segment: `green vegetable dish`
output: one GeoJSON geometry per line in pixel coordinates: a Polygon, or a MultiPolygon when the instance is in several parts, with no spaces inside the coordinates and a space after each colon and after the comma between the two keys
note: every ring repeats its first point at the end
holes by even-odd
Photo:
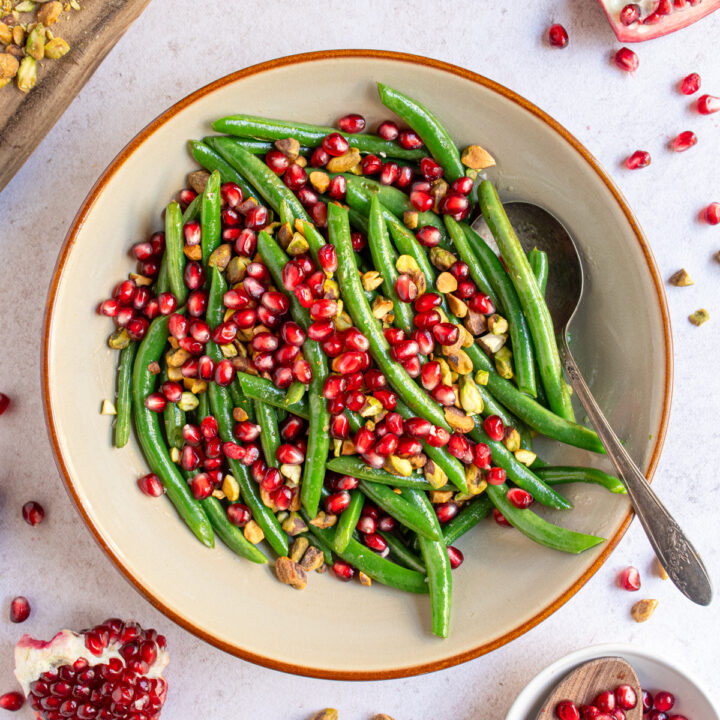
{"type": "Polygon", "coordinates": [[[486,171],[495,161],[479,144],[459,149],[434,113],[398,90],[379,84],[380,101],[400,119],[384,121],[369,135],[362,115],[348,114],[333,128],[239,114],[214,121],[217,135],[189,141],[190,154],[201,166],[165,210],[164,229],[132,247],[139,266],[98,308],[116,323],[107,343],[118,352],[115,446],[123,448],[133,432],[151,471],[136,483],[151,498],[166,495],[190,530],[210,548],[218,537],[231,551],[255,563],[274,562],[279,581],[302,590],[312,572],[330,569],[336,578],[370,586],[374,582],[430,597],[433,633],[444,638],[450,632],[453,576],[464,560],[457,542],[484,522],[497,522],[553,550],[578,554],[603,542],[603,538],[564,529],[535,514],[534,504],[567,511],[573,507],[558,489],[570,482],[594,483],[614,493],[625,493],[620,481],[595,468],[549,466],[532,451],[536,435],[602,454],[597,434],[575,422],[544,295],[554,273],[542,251],[523,252],[486,171]],[[482,212],[502,254],[501,259],[468,222],[482,212]]]}

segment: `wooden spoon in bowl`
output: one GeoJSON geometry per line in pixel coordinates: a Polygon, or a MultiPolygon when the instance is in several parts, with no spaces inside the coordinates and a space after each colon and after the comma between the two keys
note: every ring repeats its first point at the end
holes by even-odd
{"type": "Polygon", "coordinates": [[[605,657],[593,660],[582,665],[571,672],[557,685],[548,697],[538,715],[536,720],[558,720],[555,711],[558,704],[565,700],[571,700],[578,708],[583,705],[592,705],[596,696],[605,691],[614,692],[619,685],[629,685],[635,690],[637,701],[635,708],[624,711],[627,720],[642,720],[642,693],[639,681],[633,668],[627,661],[618,657],[605,657]]]}

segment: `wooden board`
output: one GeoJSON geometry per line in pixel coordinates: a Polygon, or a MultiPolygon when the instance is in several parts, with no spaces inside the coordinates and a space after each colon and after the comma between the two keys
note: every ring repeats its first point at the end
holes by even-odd
{"type": "Polygon", "coordinates": [[[109,51],[150,0],[80,0],[81,10],[64,12],[60,20],[51,26],[51,30],[70,44],[70,50],[63,58],[56,60],[44,60],[39,63],[37,84],[28,94],[22,94],[13,84],[0,89],[0,190],[4,187],[51,128],[109,51]]]}

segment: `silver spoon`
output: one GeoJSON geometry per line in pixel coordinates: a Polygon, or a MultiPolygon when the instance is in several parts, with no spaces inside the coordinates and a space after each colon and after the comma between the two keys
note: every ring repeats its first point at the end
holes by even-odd
{"type": "MultiPolygon", "coordinates": [[[[633,507],[661,564],[680,591],[696,604],[709,605],[712,598],[712,585],[706,569],[696,550],[650,486],[612,429],[593,396],[574,360],[568,344],[568,330],[581,301],[583,290],[583,269],[576,245],[567,231],[555,217],[539,206],[523,202],[510,202],[503,205],[519,239],[526,250],[536,247],[547,252],[551,276],[548,286],[546,298],[552,319],[566,376],[579,399],[626,488],[633,507]]],[[[473,224],[473,228],[487,240],[492,237],[484,220],[481,216],[473,224]]]]}

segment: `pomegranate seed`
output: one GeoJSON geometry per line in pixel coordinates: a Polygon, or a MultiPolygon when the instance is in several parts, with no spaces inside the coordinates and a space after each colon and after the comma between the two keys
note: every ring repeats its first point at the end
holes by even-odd
{"type": "Polygon", "coordinates": [[[458,504],[452,501],[450,501],[434,506],[434,508],[437,516],[440,523],[443,524],[448,522],[456,516],[459,510],[458,504]]]}
{"type": "Polygon", "coordinates": [[[564,700],[558,703],[555,709],[555,715],[560,720],[580,720],[580,714],[576,705],[571,700],[564,700]]]}
{"type": "Polygon", "coordinates": [[[193,317],[201,317],[205,312],[207,304],[207,294],[201,290],[196,290],[191,292],[187,301],[187,309],[189,314],[193,317]]]}
{"type": "Polygon", "coordinates": [[[340,133],[332,133],[323,138],[322,145],[323,149],[330,155],[334,157],[340,156],[346,153],[349,148],[349,143],[340,133]]]}
{"type": "Polygon", "coordinates": [[[235,241],[235,250],[238,255],[249,257],[253,256],[255,254],[257,243],[257,235],[251,228],[243,228],[235,241]]]}
{"type": "MultiPolygon", "coordinates": [[[[486,477],[487,482],[492,485],[500,485],[506,482],[507,479],[506,472],[504,469],[497,467],[492,467],[487,470],[486,477]]],[[[532,501],[532,497],[531,495],[530,501],[532,501]]]]}
{"type": "Polygon", "coordinates": [[[637,55],[631,50],[629,48],[623,47],[616,52],[614,56],[614,63],[618,68],[627,72],[632,72],[638,69],[639,63],[637,55]]]}
{"type": "Polygon", "coordinates": [[[551,46],[559,48],[565,48],[568,44],[568,34],[565,28],[560,24],[554,24],[549,28],[548,35],[548,39],[551,46]]]}
{"type": "Polygon", "coordinates": [[[435,293],[424,293],[415,300],[414,305],[414,309],[419,313],[425,313],[430,311],[441,304],[442,300],[439,294],[435,293]]]}
{"type": "Polygon", "coordinates": [[[8,408],[10,403],[10,398],[5,394],[0,392],[0,415],[4,414],[8,408]]]}
{"type": "Polygon", "coordinates": [[[352,580],[355,572],[353,567],[344,561],[336,560],[332,567],[333,572],[337,578],[345,582],[352,580]]]}
{"type": "Polygon", "coordinates": [[[377,134],[384,139],[390,141],[396,140],[399,134],[399,129],[396,123],[388,120],[381,123],[377,129],[377,134]]]}
{"type": "Polygon", "coordinates": [[[346,390],[346,381],[344,377],[340,375],[329,375],[326,379],[323,388],[323,395],[326,399],[331,400],[338,398],[346,390]]]}
{"type": "Polygon", "coordinates": [[[479,292],[470,299],[468,305],[471,310],[484,314],[491,314],[495,312],[495,308],[494,305],[488,296],[483,293],[479,292]]]}
{"type": "Polygon", "coordinates": [[[330,427],[330,432],[333,438],[344,439],[349,437],[350,431],[349,421],[346,415],[339,413],[341,414],[336,414],[331,418],[330,427]]]}
{"type": "Polygon", "coordinates": [[[707,115],[720,111],[720,98],[706,94],[698,98],[697,105],[697,109],[700,114],[707,115]]]}
{"type": "Polygon", "coordinates": [[[330,159],[330,155],[324,150],[322,146],[318,146],[320,147],[315,148],[310,158],[310,163],[311,167],[317,167],[315,168],[324,167],[328,163],[330,159]]]}
{"type": "Polygon", "coordinates": [[[254,309],[248,309],[244,310],[239,310],[235,312],[232,318],[232,322],[240,329],[247,329],[251,327],[255,324],[257,317],[257,311],[254,309]]]}
{"type": "Polygon", "coordinates": [[[400,173],[400,169],[397,163],[390,161],[383,164],[379,179],[382,185],[392,185],[398,180],[400,173]]]}
{"type": "Polygon", "coordinates": [[[165,409],[167,402],[164,396],[159,391],[148,395],[145,399],[145,407],[153,412],[161,412],[165,409]]]}
{"type": "MultiPolygon", "coordinates": [[[[431,248],[437,246],[440,242],[442,238],[442,235],[439,229],[433,226],[423,226],[416,232],[416,238],[421,245],[431,248]]],[[[432,197],[431,199],[431,206],[432,204],[432,197]]]]}
{"type": "Polygon", "coordinates": [[[355,373],[362,369],[365,363],[365,353],[354,351],[349,351],[337,356],[332,363],[332,370],[342,375],[346,375],[355,373]]]}
{"type": "Polygon", "coordinates": [[[359,532],[363,534],[371,534],[376,532],[377,528],[377,524],[376,520],[372,517],[367,515],[363,515],[359,520],[356,527],[359,532]]]}
{"type": "Polygon", "coordinates": [[[266,291],[265,285],[255,278],[246,275],[242,286],[248,295],[254,299],[260,299],[266,291]]]}
{"type": "Polygon", "coordinates": [[[433,205],[433,197],[427,192],[419,190],[413,190],[410,194],[409,198],[412,205],[420,212],[425,212],[430,210],[433,205]]]}
{"type": "Polygon", "coordinates": [[[433,181],[439,179],[444,173],[443,169],[433,158],[425,157],[420,162],[420,170],[424,178],[429,181],[433,181]]]}
{"type": "Polygon", "coordinates": [[[483,424],[485,431],[492,441],[501,441],[504,435],[504,430],[505,430],[503,422],[499,416],[495,415],[486,417],[483,424]]]}
{"type": "Polygon", "coordinates": [[[139,340],[143,338],[149,326],[148,321],[144,318],[134,318],[127,323],[127,330],[130,338],[134,340],[139,340]]]}
{"type": "Polygon", "coordinates": [[[451,406],[455,404],[456,398],[456,393],[452,386],[441,383],[431,390],[431,395],[439,404],[446,406],[451,406]]]}
{"type": "Polygon", "coordinates": [[[293,291],[303,280],[305,275],[304,271],[300,265],[294,261],[290,261],[285,264],[282,271],[283,287],[289,291],[293,291]]]}
{"type": "Polygon", "coordinates": [[[459,193],[463,195],[469,195],[471,191],[473,186],[473,182],[472,178],[464,176],[457,179],[451,183],[450,188],[453,192],[459,193]]]}
{"type": "Polygon", "coordinates": [[[270,274],[267,268],[260,262],[251,262],[246,269],[246,274],[264,283],[265,282],[270,280],[270,274]]]}
{"type": "Polygon", "coordinates": [[[365,406],[365,395],[359,390],[353,390],[345,394],[344,399],[345,404],[348,409],[354,412],[358,412],[365,406]]]}
{"type": "Polygon", "coordinates": [[[0,695],[0,708],[10,711],[18,711],[24,706],[25,699],[22,693],[14,691],[0,695]]]}
{"type": "Polygon", "coordinates": [[[325,354],[329,357],[333,358],[341,354],[343,347],[342,337],[338,333],[333,333],[329,338],[322,342],[321,346],[325,354]]]}
{"type": "Polygon", "coordinates": [[[288,444],[281,444],[276,451],[276,459],[282,464],[297,465],[302,463],[304,459],[304,452],[300,450],[297,446],[288,444]]]}
{"type": "Polygon", "coordinates": [[[197,451],[193,447],[185,445],[182,450],[181,453],[180,463],[183,468],[188,471],[192,471],[198,467],[200,462],[200,457],[197,451]]]}
{"type": "Polygon", "coordinates": [[[272,149],[267,152],[265,156],[265,163],[275,174],[282,176],[290,165],[290,161],[283,153],[276,149],[272,149]]]}
{"type": "Polygon", "coordinates": [[[325,272],[332,274],[337,270],[338,266],[337,254],[334,246],[330,244],[324,244],[318,251],[318,261],[325,272]]]}
{"type": "Polygon", "coordinates": [[[397,138],[399,144],[402,148],[410,150],[414,149],[418,149],[423,146],[423,142],[419,135],[414,130],[408,129],[400,131],[397,138]]]}
{"type": "Polygon", "coordinates": [[[434,342],[433,337],[429,331],[423,330],[415,330],[412,334],[411,339],[418,344],[419,352],[422,355],[428,355],[433,352],[435,343],[434,342]]]}
{"type": "Polygon", "coordinates": [[[629,26],[637,22],[640,18],[640,8],[638,4],[633,3],[624,6],[620,12],[620,22],[625,26],[629,26]]]}
{"type": "Polygon", "coordinates": [[[146,495],[152,497],[158,497],[164,494],[164,489],[157,475],[150,473],[139,478],[137,481],[138,488],[146,495]]]}
{"type": "Polygon", "coordinates": [[[603,691],[594,699],[594,704],[602,713],[612,713],[615,709],[615,695],[609,691],[603,691]]]}
{"type": "Polygon", "coordinates": [[[289,165],[284,175],[284,182],[288,188],[296,192],[304,188],[308,181],[308,177],[306,172],[303,167],[295,163],[289,165]]]}
{"type": "Polygon", "coordinates": [[[234,210],[230,208],[225,208],[221,213],[221,219],[223,227],[233,227],[239,225],[241,220],[240,215],[234,210]]]}
{"type": "Polygon", "coordinates": [[[221,197],[229,207],[234,208],[240,205],[243,200],[243,191],[236,183],[228,182],[221,185],[221,197]]]}
{"type": "Polygon", "coordinates": [[[418,289],[416,284],[408,274],[402,274],[398,276],[396,284],[396,291],[399,299],[405,303],[410,303],[418,296],[418,289]]]}
{"type": "Polygon", "coordinates": [[[443,322],[434,326],[432,329],[433,334],[438,343],[444,346],[450,346],[455,344],[459,338],[459,329],[457,325],[447,322],[443,322]]]}
{"type": "Polygon", "coordinates": [[[265,469],[261,478],[260,483],[263,489],[267,492],[273,492],[283,485],[284,481],[282,476],[277,468],[270,467],[265,469]]]}
{"type": "Polygon", "coordinates": [[[241,442],[250,443],[257,439],[261,433],[261,429],[259,425],[246,420],[237,423],[233,429],[233,433],[241,442]]]}
{"type": "Polygon", "coordinates": [[[201,500],[205,499],[211,495],[214,489],[207,473],[199,473],[192,477],[190,484],[191,493],[196,500],[201,500]]]}
{"type": "MultiPolygon", "coordinates": [[[[716,225],[720,223],[720,202],[713,202],[706,207],[703,212],[703,216],[706,222],[712,225],[716,225]]],[[[0,405],[0,415],[2,410],[0,405]]]]}
{"type": "Polygon", "coordinates": [[[182,189],[179,194],[179,198],[180,204],[186,207],[197,197],[197,193],[194,190],[188,188],[182,189]]]}
{"type": "Polygon", "coordinates": [[[520,509],[526,509],[532,504],[534,499],[531,493],[516,487],[510,489],[507,494],[508,500],[516,507],[520,509]]]}
{"type": "Polygon", "coordinates": [[[358,454],[363,455],[367,453],[374,444],[375,438],[372,432],[366,428],[362,427],[356,434],[354,440],[355,449],[358,454]]]}
{"type": "Polygon", "coordinates": [[[691,131],[684,131],[674,138],[671,144],[672,149],[677,152],[683,152],[694,146],[697,142],[697,136],[691,131]]]}
{"type": "Polygon", "coordinates": [[[511,527],[511,524],[500,511],[496,507],[493,511],[493,517],[497,524],[506,527],[511,527]]]}
{"type": "Polygon", "coordinates": [[[328,187],[328,195],[331,199],[338,200],[344,200],[345,198],[347,187],[347,181],[345,177],[339,175],[332,178],[328,187]]]}
{"type": "Polygon", "coordinates": [[[450,433],[443,428],[436,426],[432,426],[430,431],[426,438],[426,442],[433,447],[442,447],[448,444],[450,437],[450,433]]]}
{"type": "Polygon", "coordinates": [[[675,699],[672,693],[665,691],[659,691],[654,696],[653,703],[654,701],[654,708],[662,712],[668,711],[672,709],[675,703],[675,699]]]}
{"type": "Polygon", "coordinates": [[[453,433],[448,443],[448,451],[455,457],[462,460],[470,453],[470,445],[467,439],[461,433],[453,433]]]}
{"type": "Polygon", "coordinates": [[[627,710],[635,708],[637,704],[637,696],[635,691],[632,686],[625,684],[618,687],[615,691],[615,696],[616,702],[620,709],[627,710]]]}
{"type": "Polygon", "coordinates": [[[367,352],[369,349],[369,341],[363,333],[355,327],[352,327],[345,331],[343,337],[343,341],[346,348],[352,350],[363,352],[367,352]]]}
{"type": "Polygon", "coordinates": [[[342,491],[335,493],[328,496],[325,501],[325,509],[328,514],[339,515],[349,506],[351,498],[350,493],[346,491],[342,491]]]}
{"type": "Polygon", "coordinates": [[[642,694],[643,714],[648,714],[653,708],[653,696],[647,690],[642,690],[642,694]]]}
{"type": "Polygon", "coordinates": [[[122,305],[128,305],[131,303],[136,287],[134,280],[127,280],[120,283],[117,287],[113,295],[122,305]]]}
{"type": "Polygon", "coordinates": [[[222,387],[230,385],[234,379],[235,375],[235,369],[230,359],[224,359],[216,365],[214,379],[216,383],[222,387]]]}
{"type": "Polygon", "coordinates": [[[395,453],[398,447],[399,441],[398,436],[390,432],[385,435],[376,444],[374,448],[375,452],[383,457],[387,457],[395,453]]]}
{"type": "Polygon", "coordinates": [[[482,469],[489,469],[492,457],[490,449],[485,443],[479,442],[473,447],[473,464],[482,469]]]}
{"type": "Polygon", "coordinates": [[[377,369],[371,369],[366,372],[364,376],[365,385],[371,391],[383,389],[387,386],[387,380],[382,372],[377,369]]]}
{"type": "Polygon", "coordinates": [[[663,16],[671,14],[673,10],[673,5],[672,0],[659,0],[655,12],[663,16]]]}
{"type": "Polygon", "coordinates": [[[424,418],[414,417],[406,420],[404,424],[406,432],[416,438],[423,438],[428,436],[432,429],[432,424],[424,418]]]}
{"type": "Polygon", "coordinates": [[[441,378],[441,368],[439,362],[435,361],[431,361],[424,364],[421,371],[421,383],[426,390],[432,391],[440,384],[441,378]]]}
{"type": "Polygon", "coordinates": [[[279,315],[283,315],[287,313],[289,309],[289,298],[283,293],[275,291],[270,291],[263,294],[261,301],[262,305],[275,314],[279,315]]]}
{"type": "Polygon", "coordinates": [[[358,114],[349,114],[344,116],[338,120],[338,128],[343,132],[351,134],[362,132],[365,127],[365,121],[364,117],[358,114]]]}
{"type": "Polygon", "coordinates": [[[362,159],[361,164],[362,171],[364,175],[374,175],[381,172],[383,165],[382,160],[375,155],[369,154],[362,159]]]}
{"type": "Polygon", "coordinates": [[[244,527],[251,520],[252,516],[251,512],[248,507],[241,503],[233,503],[228,506],[226,513],[230,523],[237,527],[244,527]]]}
{"type": "Polygon", "coordinates": [[[180,383],[173,381],[167,381],[160,386],[160,391],[166,400],[171,403],[177,403],[180,399],[182,395],[183,389],[182,385],[180,383]]]}
{"type": "Polygon", "coordinates": [[[120,311],[121,307],[120,303],[116,298],[112,298],[104,301],[98,306],[98,312],[103,315],[109,317],[116,317],[120,311]]]}
{"type": "Polygon", "coordinates": [[[183,229],[185,244],[189,246],[196,246],[201,244],[201,226],[199,222],[194,220],[184,224],[183,229]]]}
{"type": "Polygon", "coordinates": [[[384,556],[389,552],[388,543],[379,533],[369,533],[364,535],[363,540],[365,545],[375,552],[384,556]]]}
{"type": "Polygon", "coordinates": [[[691,95],[698,91],[700,87],[701,81],[700,77],[698,73],[691,73],[684,78],[681,82],[680,87],[681,92],[686,95],[691,95]]]}
{"type": "Polygon", "coordinates": [[[448,271],[458,280],[458,283],[462,281],[467,279],[469,275],[469,266],[465,263],[461,261],[455,261],[448,271]]]}
{"type": "Polygon", "coordinates": [[[629,566],[621,572],[618,578],[618,582],[623,589],[630,591],[638,591],[641,586],[640,574],[637,568],[629,566]]]}
{"type": "Polygon", "coordinates": [[[316,226],[325,228],[327,225],[327,206],[322,202],[318,202],[311,206],[310,211],[311,218],[316,226]]]}
{"type": "Polygon", "coordinates": [[[626,158],[625,163],[626,167],[631,170],[647,167],[651,162],[651,157],[648,151],[637,150],[633,154],[626,158]]]}
{"type": "Polygon", "coordinates": [[[582,720],[598,720],[602,714],[600,710],[596,707],[591,705],[581,705],[580,710],[582,720]]]}
{"type": "Polygon", "coordinates": [[[385,389],[374,391],[373,397],[379,401],[385,410],[391,411],[395,410],[397,403],[397,395],[392,391],[385,389]]]}
{"type": "Polygon", "coordinates": [[[17,596],[11,601],[10,612],[10,620],[14,623],[22,623],[30,616],[31,610],[30,604],[26,597],[22,596],[17,596]]]}
{"type": "Polygon", "coordinates": [[[310,308],[310,314],[313,320],[324,320],[334,318],[338,313],[338,306],[336,300],[326,299],[316,300],[310,308]]]}
{"type": "Polygon", "coordinates": [[[351,239],[352,247],[354,252],[359,252],[363,250],[367,245],[367,241],[366,237],[362,234],[358,232],[351,232],[351,239]]]}

